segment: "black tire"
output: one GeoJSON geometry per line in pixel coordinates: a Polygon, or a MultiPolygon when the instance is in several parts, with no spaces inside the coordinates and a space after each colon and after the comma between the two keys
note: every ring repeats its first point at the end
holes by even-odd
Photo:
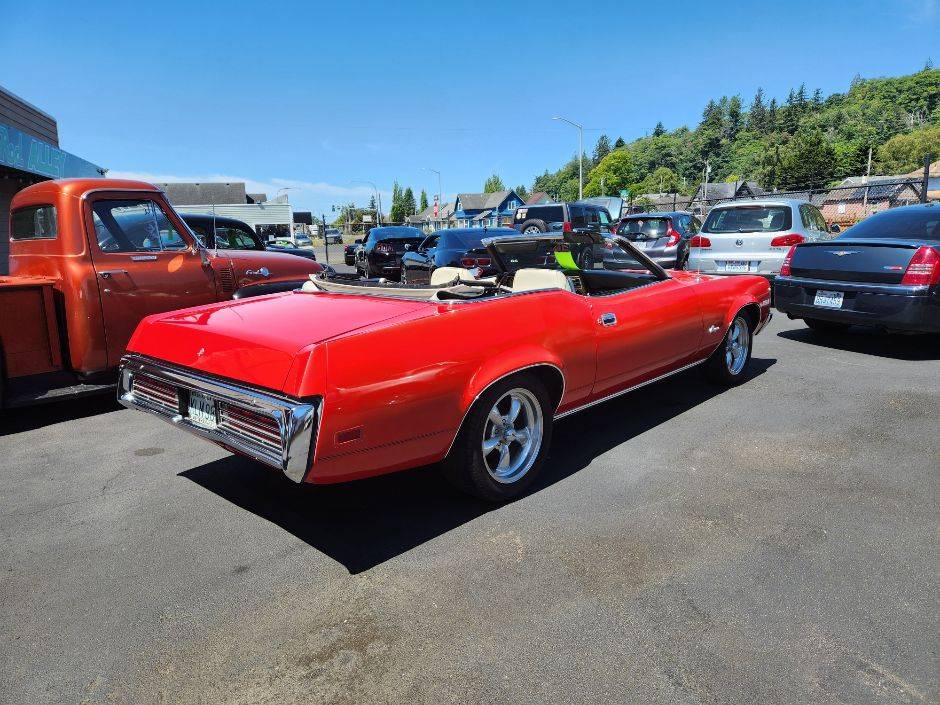
{"type": "MultiPolygon", "coordinates": [[[[496,503],[507,501],[525,492],[535,480],[547,455],[551,440],[553,407],[545,387],[534,375],[523,372],[498,381],[486,390],[470,409],[447,457],[442,464],[443,475],[458,489],[484,500],[496,503]],[[488,467],[483,448],[485,434],[491,434],[488,440],[495,440],[492,434],[499,435],[489,413],[496,405],[511,404],[510,393],[526,397],[529,403],[538,405],[541,423],[541,433],[537,448],[534,443],[521,465],[519,475],[498,480],[488,467]]],[[[522,455],[525,447],[519,442],[506,442],[511,463],[519,462],[511,457],[513,444],[517,445],[517,453],[522,455]]],[[[526,423],[526,418],[519,419],[531,411],[524,406],[516,418],[517,425],[526,423]]],[[[498,461],[494,455],[502,452],[498,446],[487,455],[491,464],[498,461]]]]}
{"type": "Polygon", "coordinates": [[[525,221],[524,221],[520,227],[520,232],[525,233],[532,228],[536,228],[538,232],[548,232],[548,226],[544,220],[538,219],[530,219],[525,221]]]}
{"type": "Polygon", "coordinates": [[[703,370],[707,379],[714,383],[726,386],[733,386],[741,383],[746,378],[751,357],[753,344],[753,331],[750,319],[745,313],[739,312],[732,321],[722,342],[703,365],[703,370]],[[743,362],[729,349],[729,341],[736,330],[740,332],[735,337],[738,343],[742,344],[742,335],[746,345],[743,362]],[[735,327],[743,325],[743,330],[735,327]],[[729,362],[729,351],[732,355],[729,362]]]}
{"type": "Polygon", "coordinates": [[[587,245],[582,251],[579,258],[579,265],[582,270],[593,270],[595,267],[595,260],[593,250],[591,245],[587,245]]]}
{"type": "Polygon", "coordinates": [[[367,279],[372,278],[370,265],[367,259],[364,262],[362,272],[362,278],[367,279]]]}
{"type": "Polygon", "coordinates": [[[844,323],[827,321],[819,319],[809,318],[803,318],[804,322],[811,330],[818,332],[840,332],[849,328],[849,325],[844,323]]]}

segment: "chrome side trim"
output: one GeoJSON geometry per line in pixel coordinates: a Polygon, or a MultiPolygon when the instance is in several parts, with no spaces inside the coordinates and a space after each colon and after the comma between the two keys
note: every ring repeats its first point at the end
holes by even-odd
{"type": "Polygon", "coordinates": [[[888,284],[815,279],[798,277],[779,277],[775,280],[782,285],[806,287],[836,291],[870,293],[910,296],[928,293],[929,287],[925,285],[911,286],[905,286],[898,284],[888,284]]]}
{"type": "Polygon", "coordinates": [[[470,411],[482,395],[493,385],[503,379],[514,374],[536,367],[551,367],[558,371],[562,380],[562,392],[558,404],[560,405],[563,399],[566,388],[566,381],[563,371],[555,364],[548,362],[536,363],[512,370],[491,381],[476,395],[465,411],[445,454],[445,457],[449,455],[456,440],[470,411]]]}
{"type": "Polygon", "coordinates": [[[121,359],[117,389],[117,400],[124,406],[152,414],[192,434],[236,451],[281,471],[295,482],[302,482],[309,471],[315,452],[323,401],[320,397],[302,401],[230,383],[135,355],[130,354],[121,359]],[[253,443],[247,435],[237,435],[224,428],[208,429],[195,425],[180,413],[173,414],[143,397],[134,394],[133,381],[136,375],[150,377],[185,390],[203,392],[218,401],[237,405],[252,411],[270,415],[276,420],[280,433],[280,449],[277,453],[259,443],[253,443]]]}
{"type": "Polygon", "coordinates": [[[625,389],[616,392],[578,407],[566,411],[555,415],[553,419],[557,420],[579,412],[612,399],[636,390],[667,378],[687,370],[703,363],[704,359],[686,365],[649,380],[625,389]]]}

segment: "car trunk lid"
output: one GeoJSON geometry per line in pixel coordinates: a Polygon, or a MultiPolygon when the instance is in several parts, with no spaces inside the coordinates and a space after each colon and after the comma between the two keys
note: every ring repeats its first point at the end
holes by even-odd
{"type": "Polygon", "coordinates": [[[240,300],[178,311],[145,319],[138,328],[127,351],[151,356],[174,364],[270,389],[281,388],[295,356],[306,347],[395,318],[423,313],[432,314],[436,309],[428,303],[357,295],[295,292],[240,300]]]}
{"type": "Polygon", "coordinates": [[[826,242],[802,244],[796,248],[791,265],[792,276],[824,280],[889,284],[900,284],[906,270],[914,254],[923,243],[899,240],[849,239],[840,239],[826,242]]]}

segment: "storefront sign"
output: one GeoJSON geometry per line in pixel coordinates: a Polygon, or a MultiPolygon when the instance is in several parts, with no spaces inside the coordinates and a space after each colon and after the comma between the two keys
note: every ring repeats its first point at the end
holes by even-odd
{"type": "Polygon", "coordinates": [[[48,143],[26,134],[16,128],[0,123],[0,165],[52,178],[79,177],[102,177],[101,170],[97,166],[48,143]]]}

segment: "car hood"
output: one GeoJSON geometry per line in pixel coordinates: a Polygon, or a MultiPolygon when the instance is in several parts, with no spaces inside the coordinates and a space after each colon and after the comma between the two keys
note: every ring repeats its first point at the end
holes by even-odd
{"type": "Polygon", "coordinates": [[[128,346],[129,351],[209,374],[269,389],[281,390],[294,359],[312,346],[334,338],[409,316],[433,315],[436,307],[420,302],[341,294],[291,292],[227,302],[151,316],[142,320],[128,346]]]}
{"type": "Polygon", "coordinates": [[[306,279],[309,275],[321,272],[323,266],[312,260],[282,252],[251,250],[221,250],[211,251],[222,265],[229,264],[234,270],[237,286],[241,287],[256,284],[283,281],[297,281],[306,279]],[[262,276],[256,273],[261,268],[268,269],[268,276],[262,276]]]}

